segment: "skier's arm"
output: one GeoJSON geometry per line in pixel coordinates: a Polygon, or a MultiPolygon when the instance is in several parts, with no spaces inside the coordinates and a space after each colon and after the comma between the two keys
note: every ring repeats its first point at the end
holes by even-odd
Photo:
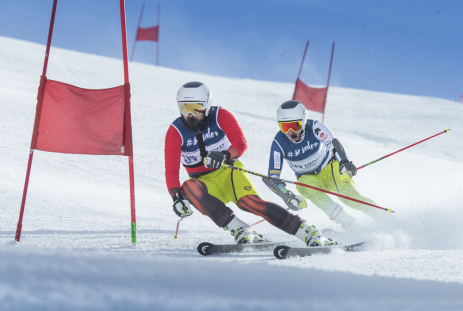
{"type": "Polygon", "coordinates": [[[164,155],[165,159],[165,172],[166,184],[169,192],[171,196],[179,192],[181,188],[179,177],[180,163],[182,140],[180,134],[175,127],[171,125],[168,130],[166,134],[164,155]]]}
{"type": "Polygon", "coordinates": [[[220,127],[226,134],[231,144],[230,148],[227,150],[230,154],[230,158],[226,160],[239,158],[244,153],[247,148],[247,143],[244,134],[235,117],[228,111],[219,107],[218,117],[217,120],[220,127]]]}
{"type": "Polygon", "coordinates": [[[181,188],[179,179],[180,159],[181,155],[182,137],[175,127],[171,125],[166,133],[165,146],[165,173],[167,188],[173,200],[173,211],[180,217],[186,217],[191,215],[193,211],[181,188]]]}
{"type": "Polygon", "coordinates": [[[339,160],[339,168],[340,174],[346,173],[351,177],[356,175],[357,171],[357,170],[354,164],[350,161],[349,160],[343,146],[342,145],[339,140],[335,138],[334,140],[333,138],[333,145],[335,150],[336,156],[339,160]]]}
{"type": "MultiPolygon", "coordinates": [[[[291,209],[296,211],[301,209],[307,207],[307,204],[302,196],[297,196],[293,194],[290,190],[286,189],[286,185],[284,182],[273,179],[263,177],[262,179],[265,185],[283,199],[287,206],[291,209]]],[[[272,143],[269,160],[268,177],[279,178],[282,170],[283,164],[283,151],[275,140],[272,143]]]]}
{"type": "Polygon", "coordinates": [[[268,176],[276,178],[280,177],[283,166],[283,151],[275,140],[273,140],[270,152],[269,161],[268,172],[268,176]]]}
{"type": "MultiPolygon", "coordinates": [[[[331,153],[333,153],[333,147],[334,149],[333,142],[334,136],[330,129],[327,126],[320,122],[316,121],[314,121],[313,125],[312,130],[317,139],[322,142],[329,151],[331,153]]],[[[340,160],[339,157],[338,160],[340,160]]]]}
{"type": "Polygon", "coordinates": [[[348,160],[347,155],[343,147],[338,139],[333,137],[334,136],[327,126],[322,123],[315,121],[313,127],[313,131],[315,135],[320,141],[324,143],[326,147],[330,152],[335,154],[337,161],[338,159],[340,172],[342,175],[345,171],[350,177],[355,176],[357,171],[355,166],[352,162],[348,160]]]}
{"type": "Polygon", "coordinates": [[[204,164],[206,168],[212,168],[219,169],[222,165],[224,163],[228,164],[230,159],[235,159],[241,156],[247,148],[247,143],[245,139],[244,134],[236,119],[231,113],[226,110],[219,108],[218,115],[217,119],[219,127],[224,131],[230,141],[231,145],[228,150],[217,151],[213,151],[205,158],[205,162],[204,164]]]}

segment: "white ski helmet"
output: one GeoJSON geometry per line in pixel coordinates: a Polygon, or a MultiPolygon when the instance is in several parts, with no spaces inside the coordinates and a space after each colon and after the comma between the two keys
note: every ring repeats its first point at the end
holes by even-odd
{"type": "Polygon", "coordinates": [[[200,102],[204,104],[205,116],[207,117],[210,111],[211,107],[212,95],[210,89],[204,84],[200,82],[188,82],[181,87],[178,91],[176,99],[177,103],[192,102],[200,102]]]}
{"type": "Polygon", "coordinates": [[[301,120],[302,122],[302,129],[305,129],[307,122],[307,111],[303,104],[296,100],[289,100],[280,105],[277,111],[277,121],[280,122],[296,121],[301,120]]]}

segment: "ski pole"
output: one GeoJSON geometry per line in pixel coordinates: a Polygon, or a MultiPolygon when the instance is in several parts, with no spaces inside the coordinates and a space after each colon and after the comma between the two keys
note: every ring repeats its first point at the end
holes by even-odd
{"type": "Polygon", "coordinates": [[[250,225],[251,227],[267,220],[263,219],[255,223],[250,225]]]}
{"type": "Polygon", "coordinates": [[[386,158],[392,155],[402,151],[418,144],[425,141],[430,139],[434,137],[450,131],[450,129],[446,129],[446,130],[437,134],[427,138],[423,140],[406,147],[401,149],[397,151],[382,157],[378,159],[368,163],[359,167],[357,167],[357,171],[358,170],[365,167],[377,162],[386,158]]]}
{"type": "Polygon", "coordinates": [[[390,209],[388,209],[372,204],[352,198],[332,192],[305,184],[277,178],[271,177],[250,171],[236,167],[223,163],[222,162],[222,166],[232,169],[248,173],[257,176],[284,182],[287,183],[301,186],[310,188],[319,191],[346,199],[359,203],[371,206],[388,212],[391,212],[396,213],[390,209]]]}
{"type": "Polygon", "coordinates": [[[181,218],[177,221],[176,231],[175,234],[174,239],[177,239],[179,227],[180,222],[183,220],[183,217],[179,217],[181,218]]]}

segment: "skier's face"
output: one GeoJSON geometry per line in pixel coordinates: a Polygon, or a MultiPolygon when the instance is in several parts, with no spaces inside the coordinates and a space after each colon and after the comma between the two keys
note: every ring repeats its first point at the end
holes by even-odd
{"type": "Polygon", "coordinates": [[[296,132],[291,129],[286,133],[286,134],[288,138],[292,141],[296,141],[300,140],[301,135],[302,131],[296,132]]]}
{"type": "Polygon", "coordinates": [[[190,113],[188,116],[184,116],[186,123],[187,127],[195,131],[199,125],[204,119],[205,118],[204,113],[199,114],[201,115],[195,116],[190,113]]]}

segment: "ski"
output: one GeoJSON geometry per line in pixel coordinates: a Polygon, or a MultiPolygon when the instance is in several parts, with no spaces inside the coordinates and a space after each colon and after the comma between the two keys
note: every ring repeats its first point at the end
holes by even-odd
{"type": "Polygon", "coordinates": [[[274,256],[278,259],[285,259],[293,257],[301,257],[310,256],[315,254],[328,253],[335,249],[340,249],[346,251],[352,251],[361,250],[365,242],[355,243],[357,244],[344,245],[326,246],[298,248],[290,247],[283,245],[277,246],[274,250],[274,256]]]}
{"type": "Polygon", "coordinates": [[[198,245],[197,250],[201,255],[206,256],[214,254],[236,253],[240,252],[253,251],[266,250],[270,250],[276,247],[276,246],[280,246],[286,244],[285,242],[266,242],[247,244],[215,244],[207,242],[203,242],[198,245]]]}

